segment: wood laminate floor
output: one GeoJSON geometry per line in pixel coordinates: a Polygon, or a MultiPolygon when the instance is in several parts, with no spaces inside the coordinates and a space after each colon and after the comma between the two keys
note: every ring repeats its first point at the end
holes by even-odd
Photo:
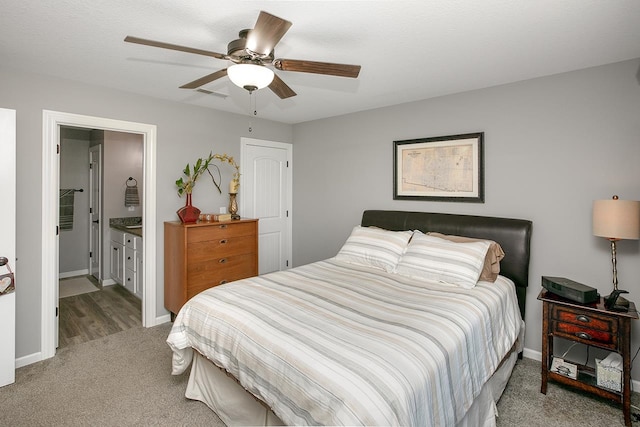
{"type": "Polygon", "coordinates": [[[120,285],[105,286],[101,291],[98,291],[59,299],[60,318],[59,323],[59,348],[96,339],[136,327],[141,326],[141,300],[134,296],[120,285]]]}

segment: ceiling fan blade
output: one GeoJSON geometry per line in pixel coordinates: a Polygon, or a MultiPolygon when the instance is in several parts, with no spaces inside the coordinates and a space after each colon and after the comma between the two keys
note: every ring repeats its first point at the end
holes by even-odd
{"type": "Polygon", "coordinates": [[[179,88],[188,89],[195,89],[206,84],[216,80],[223,77],[227,75],[227,69],[222,69],[193,81],[183,85],[179,88]]]}
{"type": "Polygon", "coordinates": [[[219,59],[226,59],[226,55],[215,52],[204,50],[188,47],[172,44],[152,40],[144,39],[130,36],[126,36],[124,40],[126,42],[140,44],[149,46],[162,48],[191,53],[213,57],[219,59]]]}
{"type": "Polygon", "coordinates": [[[357,78],[360,72],[361,66],[357,65],[340,64],[302,60],[282,59],[276,59],[273,63],[276,69],[284,71],[304,72],[353,78],[357,78]]]}
{"type": "Polygon", "coordinates": [[[254,29],[249,31],[247,38],[246,48],[255,53],[262,55],[269,55],[274,48],[291,26],[292,23],[263,11],[261,11],[258,18],[254,29]]]}
{"type": "Polygon", "coordinates": [[[282,99],[284,99],[298,95],[286,84],[285,82],[276,75],[274,75],[274,78],[271,84],[268,86],[276,95],[282,99]]]}

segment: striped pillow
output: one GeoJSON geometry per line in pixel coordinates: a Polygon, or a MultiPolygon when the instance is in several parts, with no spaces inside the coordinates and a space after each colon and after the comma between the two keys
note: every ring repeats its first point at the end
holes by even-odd
{"type": "Polygon", "coordinates": [[[452,242],[447,240],[415,232],[404,254],[396,267],[395,272],[399,274],[416,278],[426,279],[453,285],[468,289],[473,288],[478,281],[490,243],[486,241],[463,243],[452,242]]]}
{"type": "Polygon", "coordinates": [[[389,272],[393,271],[406,248],[408,242],[412,235],[412,231],[391,231],[373,227],[366,227],[356,226],[345,243],[336,256],[336,259],[345,262],[378,268],[389,272]]]}

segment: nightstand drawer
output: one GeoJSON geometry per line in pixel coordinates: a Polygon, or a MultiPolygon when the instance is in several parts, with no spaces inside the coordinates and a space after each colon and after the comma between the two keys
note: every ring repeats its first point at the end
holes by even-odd
{"type": "Polygon", "coordinates": [[[617,334],[601,330],[587,328],[583,326],[572,323],[562,322],[553,320],[551,328],[551,333],[558,336],[565,336],[570,339],[578,338],[591,343],[613,349],[617,348],[617,334]]]}
{"type": "Polygon", "coordinates": [[[552,318],[553,318],[561,322],[566,322],[581,326],[585,328],[609,332],[613,334],[616,334],[618,330],[618,320],[615,318],[593,314],[583,311],[585,310],[576,311],[570,308],[566,308],[555,305],[553,307],[552,318]]]}

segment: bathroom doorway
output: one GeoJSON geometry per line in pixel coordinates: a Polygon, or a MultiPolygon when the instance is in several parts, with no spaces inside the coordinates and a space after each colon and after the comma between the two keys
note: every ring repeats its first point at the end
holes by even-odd
{"type": "MultiPolygon", "coordinates": [[[[134,295],[126,290],[121,279],[125,274],[113,275],[110,263],[113,257],[109,250],[111,230],[110,225],[113,220],[125,220],[142,224],[142,209],[137,185],[130,187],[127,180],[143,185],[143,135],[107,130],[60,126],[59,221],[59,312],[58,348],[103,337],[120,331],[141,325],[142,274],[127,278],[140,290],[134,295]]],[[[123,262],[118,262],[119,266],[125,267],[123,262]]],[[[124,250],[118,253],[124,257],[124,250]]]]}
{"type": "Polygon", "coordinates": [[[156,126],[139,123],[44,110],[43,115],[43,173],[42,266],[42,332],[41,339],[42,359],[54,357],[56,350],[58,327],[58,288],[57,284],[59,263],[58,204],[59,194],[59,159],[58,155],[60,131],[61,127],[66,126],[89,129],[98,129],[139,134],[143,137],[144,176],[142,205],[143,219],[142,232],[146,234],[143,244],[144,283],[142,302],[142,326],[149,327],[165,322],[165,318],[156,318],[156,273],[155,269],[156,247],[156,203],[155,199],[156,169],[155,160],[156,154],[156,126]]]}

